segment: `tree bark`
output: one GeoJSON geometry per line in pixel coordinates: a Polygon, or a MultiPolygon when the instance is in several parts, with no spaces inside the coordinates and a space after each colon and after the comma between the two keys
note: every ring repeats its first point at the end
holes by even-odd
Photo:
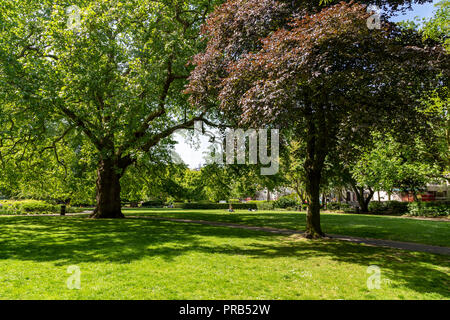
{"type": "Polygon", "coordinates": [[[103,159],[99,161],[97,172],[97,180],[96,185],[97,189],[96,204],[96,208],[91,216],[93,218],[123,218],[124,216],[121,211],[120,184],[121,170],[113,159],[103,159]]]}
{"type": "Polygon", "coordinates": [[[308,117],[306,147],[306,158],[304,164],[304,170],[306,174],[305,189],[306,197],[308,201],[308,206],[306,220],[306,225],[305,238],[319,238],[325,236],[321,228],[320,219],[320,188],[322,175],[322,171],[328,151],[327,138],[329,135],[327,124],[325,120],[325,111],[315,114],[311,111],[307,116],[308,117]]]}
{"type": "Polygon", "coordinates": [[[320,188],[321,172],[310,172],[308,175],[308,180],[306,184],[306,190],[308,202],[308,205],[306,221],[306,228],[305,237],[310,238],[319,238],[325,235],[321,229],[320,218],[320,188]]]}
{"type": "Polygon", "coordinates": [[[369,190],[369,196],[366,198],[364,198],[364,189],[361,187],[359,187],[353,186],[353,188],[357,197],[357,200],[361,208],[361,212],[364,213],[368,213],[369,211],[368,207],[371,200],[374,194],[374,192],[370,187],[369,190]]]}

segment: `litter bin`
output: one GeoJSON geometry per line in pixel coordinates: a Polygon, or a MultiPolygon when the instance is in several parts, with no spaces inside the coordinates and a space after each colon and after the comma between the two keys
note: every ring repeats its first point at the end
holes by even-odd
{"type": "Polygon", "coordinates": [[[65,216],[66,210],[66,205],[61,205],[61,209],[60,214],[61,216],[65,216]]]}

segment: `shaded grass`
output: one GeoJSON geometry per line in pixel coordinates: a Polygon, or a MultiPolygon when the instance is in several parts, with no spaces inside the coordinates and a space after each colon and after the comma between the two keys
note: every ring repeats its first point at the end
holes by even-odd
{"type": "Polygon", "coordinates": [[[415,253],[335,241],[312,241],[293,236],[282,236],[264,232],[201,225],[139,219],[95,220],[77,217],[0,217],[0,299],[325,299],[446,299],[450,298],[449,257],[424,253],[415,253]],[[69,290],[66,286],[68,265],[78,265],[81,270],[81,290],[69,290]],[[367,269],[368,265],[378,265],[381,269],[381,289],[369,290],[366,284],[368,276],[367,269]]]}
{"type": "MultiPolygon", "coordinates": [[[[450,246],[450,221],[430,221],[387,216],[381,216],[357,214],[341,214],[323,212],[321,216],[322,229],[325,233],[383,239],[419,243],[442,246],[450,246]]],[[[237,210],[233,213],[229,213],[225,210],[206,210],[156,209],[125,209],[124,214],[129,215],[146,215],[164,217],[236,223],[254,226],[260,226],[291,229],[304,231],[306,222],[305,212],[283,211],[263,211],[251,212],[244,210],[237,210]]]]}

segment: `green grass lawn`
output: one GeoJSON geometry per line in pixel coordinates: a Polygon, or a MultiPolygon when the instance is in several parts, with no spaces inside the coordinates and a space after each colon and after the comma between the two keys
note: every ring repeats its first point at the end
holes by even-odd
{"type": "MultiPolygon", "coordinates": [[[[413,219],[408,219],[392,216],[382,216],[355,214],[329,213],[321,213],[322,230],[326,233],[373,238],[412,242],[442,246],[450,246],[450,221],[428,221],[413,219]]],[[[304,212],[282,211],[263,211],[251,212],[244,210],[237,210],[233,213],[229,213],[225,210],[191,210],[169,209],[127,209],[123,211],[127,215],[145,215],[165,217],[237,223],[253,226],[261,226],[301,230],[305,230],[306,218],[304,212]]]]}
{"type": "MultiPolygon", "coordinates": [[[[0,217],[0,299],[325,299],[450,299],[449,257],[445,256],[373,247],[339,241],[307,240],[297,236],[287,236],[255,231],[203,225],[143,219],[96,220],[80,217],[0,217]],[[66,287],[67,267],[77,265],[81,271],[81,290],[70,290],[66,287]],[[369,276],[367,269],[369,265],[378,265],[381,270],[381,289],[368,290],[366,282],[369,276]]],[[[284,220],[283,227],[290,227],[289,223],[284,220]]]]}

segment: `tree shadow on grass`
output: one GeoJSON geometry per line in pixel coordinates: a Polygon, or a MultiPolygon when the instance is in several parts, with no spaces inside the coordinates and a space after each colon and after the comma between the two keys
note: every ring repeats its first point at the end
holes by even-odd
{"type": "MultiPolygon", "coordinates": [[[[322,223],[322,227],[325,233],[374,238],[421,243],[433,245],[450,246],[450,240],[448,236],[437,237],[436,235],[447,235],[450,231],[450,224],[446,221],[421,221],[410,219],[404,219],[393,217],[357,214],[325,214],[321,216],[322,223]]],[[[124,214],[129,215],[180,218],[242,224],[247,225],[272,227],[304,231],[306,223],[305,213],[292,211],[288,212],[256,212],[252,213],[241,211],[230,213],[220,210],[198,210],[192,209],[188,210],[136,208],[136,209],[125,209],[124,214]]]]}
{"type": "Polygon", "coordinates": [[[339,262],[358,264],[362,266],[377,265],[390,277],[417,292],[434,292],[446,297],[450,297],[450,288],[449,274],[436,268],[447,270],[450,261],[448,257],[424,253],[420,253],[373,247],[339,241],[325,240],[312,241],[298,240],[293,237],[258,231],[195,224],[143,219],[97,220],[75,217],[9,217],[0,219],[0,260],[13,259],[24,261],[51,262],[58,266],[61,265],[96,262],[127,263],[147,257],[159,257],[169,261],[190,252],[245,256],[251,259],[267,259],[284,257],[302,259],[322,257],[339,262]]]}

